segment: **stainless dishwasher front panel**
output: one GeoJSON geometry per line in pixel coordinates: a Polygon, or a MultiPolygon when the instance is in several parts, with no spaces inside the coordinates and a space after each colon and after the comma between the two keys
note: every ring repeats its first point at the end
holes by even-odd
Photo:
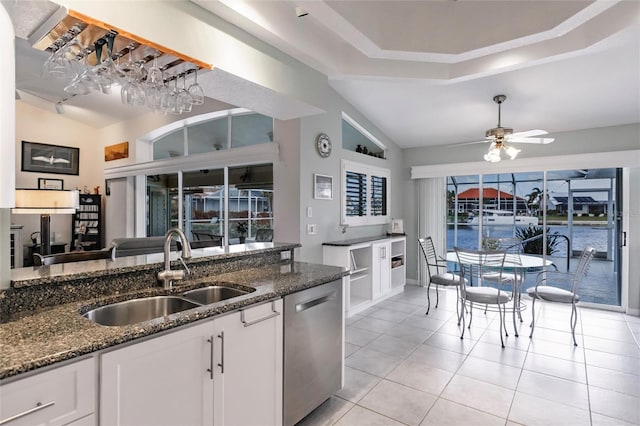
{"type": "Polygon", "coordinates": [[[284,378],[283,413],[285,426],[294,425],[341,388],[342,378],[343,315],[342,306],[342,281],[338,280],[286,296],[284,300],[284,378]]]}

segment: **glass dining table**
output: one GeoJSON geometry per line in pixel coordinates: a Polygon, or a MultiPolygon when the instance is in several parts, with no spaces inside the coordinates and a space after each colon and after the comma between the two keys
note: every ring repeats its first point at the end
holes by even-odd
{"type": "MultiPolygon", "coordinates": [[[[525,280],[527,272],[541,271],[549,267],[555,267],[552,260],[535,255],[527,254],[518,254],[518,262],[511,261],[509,255],[505,260],[503,266],[503,270],[511,271],[522,274],[520,279],[516,284],[512,286],[513,311],[517,313],[520,320],[522,322],[521,312],[526,309],[526,305],[521,300],[521,295],[522,291],[521,287],[525,280]]],[[[458,263],[458,259],[455,251],[451,251],[446,254],[446,262],[458,263]]],[[[482,266],[479,259],[476,266],[482,266]]],[[[470,285],[473,285],[473,278],[471,276],[470,285]]],[[[516,329],[516,337],[518,336],[516,329]]],[[[481,280],[479,285],[482,285],[481,280]]]]}

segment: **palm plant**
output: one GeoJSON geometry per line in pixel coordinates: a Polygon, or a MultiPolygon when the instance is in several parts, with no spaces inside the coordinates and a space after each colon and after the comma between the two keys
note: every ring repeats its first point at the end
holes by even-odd
{"type": "MultiPolygon", "coordinates": [[[[543,226],[530,226],[526,228],[516,228],[516,236],[523,241],[523,252],[529,254],[536,254],[543,255],[543,226]]],[[[546,227],[546,251],[547,255],[550,255],[557,251],[558,237],[561,235],[557,232],[550,232],[550,228],[546,227]]]]}

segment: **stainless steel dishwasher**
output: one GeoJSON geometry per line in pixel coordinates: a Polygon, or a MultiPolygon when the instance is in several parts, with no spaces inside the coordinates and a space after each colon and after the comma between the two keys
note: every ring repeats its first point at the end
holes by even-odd
{"type": "Polygon", "coordinates": [[[343,310],[342,281],[338,280],[295,293],[284,297],[284,378],[283,417],[285,426],[294,425],[342,387],[343,310]]]}

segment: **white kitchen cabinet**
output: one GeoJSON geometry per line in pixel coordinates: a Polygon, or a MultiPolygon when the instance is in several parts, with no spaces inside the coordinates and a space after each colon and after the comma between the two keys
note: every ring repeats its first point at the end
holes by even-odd
{"type": "Polygon", "coordinates": [[[214,322],[216,343],[214,347],[214,425],[282,425],[283,331],[283,303],[281,299],[217,318],[214,322]]]}
{"type": "Polygon", "coordinates": [[[211,425],[213,421],[213,386],[211,369],[213,365],[213,325],[211,320],[193,326],[180,328],[173,332],[101,354],[100,382],[100,425],[138,426],[147,425],[211,425]]]}
{"type": "Polygon", "coordinates": [[[282,423],[282,351],[283,345],[282,300],[277,300],[209,320],[197,325],[179,328],[170,333],[105,353],[101,355],[100,425],[235,425],[278,425],[282,423]]]}
{"type": "Polygon", "coordinates": [[[91,415],[95,410],[96,391],[95,370],[95,358],[90,358],[48,370],[22,379],[16,380],[0,386],[0,424],[4,426],[32,425],[67,425],[72,424],[95,425],[95,421],[91,415]]]}
{"type": "Polygon", "coordinates": [[[345,311],[347,316],[352,316],[385,299],[403,291],[406,280],[405,264],[406,240],[405,236],[393,236],[395,237],[372,239],[368,241],[361,241],[364,239],[355,239],[353,243],[342,241],[334,243],[324,243],[323,248],[323,264],[346,267],[351,271],[344,288],[345,311]]]}
{"type": "Polygon", "coordinates": [[[391,287],[390,273],[391,269],[390,259],[391,243],[388,239],[381,242],[376,242],[371,245],[372,257],[372,264],[371,268],[372,274],[372,293],[373,299],[377,299],[390,291],[391,287]]]}

